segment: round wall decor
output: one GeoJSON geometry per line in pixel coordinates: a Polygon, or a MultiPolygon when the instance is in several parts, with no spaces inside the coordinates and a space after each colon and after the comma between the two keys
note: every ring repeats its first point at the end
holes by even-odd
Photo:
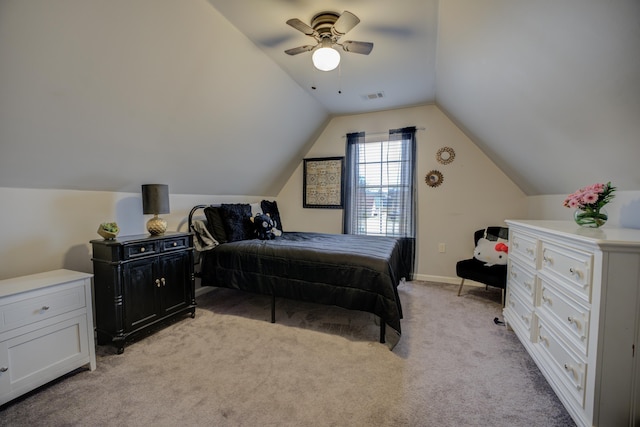
{"type": "Polygon", "coordinates": [[[438,162],[445,165],[450,163],[454,161],[455,156],[455,152],[452,148],[448,147],[442,147],[437,151],[436,158],[438,162]]]}
{"type": "Polygon", "coordinates": [[[431,187],[437,187],[442,184],[443,180],[443,176],[442,173],[436,170],[433,170],[426,174],[425,180],[426,184],[431,187]]]}

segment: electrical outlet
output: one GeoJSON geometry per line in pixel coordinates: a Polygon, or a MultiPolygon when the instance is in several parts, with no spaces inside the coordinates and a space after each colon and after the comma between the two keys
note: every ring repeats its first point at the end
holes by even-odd
{"type": "Polygon", "coordinates": [[[438,248],[439,253],[445,253],[446,251],[446,244],[444,243],[439,243],[438,248]]]}

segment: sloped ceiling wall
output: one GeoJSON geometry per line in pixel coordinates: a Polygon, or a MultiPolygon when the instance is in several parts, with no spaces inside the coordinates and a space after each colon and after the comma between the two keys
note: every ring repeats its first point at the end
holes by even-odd
{"type": "MultiPolygon", "coordinates": [[[[0,187],[80,189],[139,193],[140,183],[168,183],[172,193],[231,195],[276,195],[329,119],[331,113],[205,0],[23,1],[0,0],[0,187]]],[[[622,190],[640,190],[640,54],[640,0],[543,0],[439,0],[438,37],[435,98],[424,102],[435,102],[528,194],[566,194],[593,182],[610,180],[622,190]]],[[[344,6],[365,16],[374,13],[363,0],[344,1],[344,6]]],[[[297,1],[279,0],[280,4],[300,5],[297,1]]]]}
{"type": "Polygon", "coordinates": [[[640,50],[640,0],[601,1],[595,0],[533,1],[519,0],[440,0],[436,97],[439,106],[528,194],[567,194],[585,185],[610,180],[622,190],[640,190],[640,50]]]}
{"type": "Polygon", "coordinates": [[[327,111],[205,1],[146,0],[124,1],[47,0],[1,1],[0,9],[0,187],[76,189],[139,192],[141,183],[168,183],[173,194],[274,195],[295,168],[306,144],[312,142],[328,117],[327,111]]]}

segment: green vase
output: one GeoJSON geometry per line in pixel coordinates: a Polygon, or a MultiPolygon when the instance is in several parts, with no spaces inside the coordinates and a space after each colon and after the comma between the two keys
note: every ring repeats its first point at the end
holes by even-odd
{"type": "Polygon", "coordinates": [[[574,213],[574,219],[577,224],[583,227],[592,228],[596,228],[600,227],[604,225],[608,219],[608,215],[607,211],[603,208],[597,209],[589,208],[583,209],[577,209],[574,213]]]}

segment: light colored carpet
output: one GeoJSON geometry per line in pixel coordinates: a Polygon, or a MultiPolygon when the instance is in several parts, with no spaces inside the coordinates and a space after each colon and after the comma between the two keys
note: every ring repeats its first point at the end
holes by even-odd
{"type": "Polygon", "coordinates": [[[466,295],[456,297],[457,286],[424,282],[406,282],[399,289],[404,311],[403,335],[393,351],[378,342],[378,327],[372,314],[281,299],[277,300],[277,324],[270,324],[270,298],[220,288],[199,297],[196,319],[185,318],[127,346],[123,355],[117,355],[112,347],[98,346],[97,371],[81,370],[1,408],[0,425],[23,426],[335,426],[572,426],[573,422],[513,333],[493,322],[494,316],[502,319],[499,291],[465,287],[466,295]]]}

